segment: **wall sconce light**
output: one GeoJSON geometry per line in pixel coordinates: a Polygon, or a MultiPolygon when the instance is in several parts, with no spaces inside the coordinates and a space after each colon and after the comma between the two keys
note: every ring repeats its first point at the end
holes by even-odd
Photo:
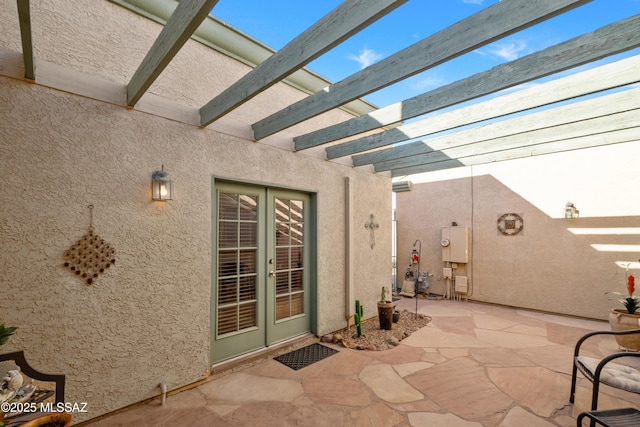
{"type": "Polygon", "coordinates": [[[169,179],[167,171],[165,172],[163,166],[161,171],[155,171],[152,176],[152,201],[162,201],[173,200],[173,181],[169,179]]]}
{"type": "Polygon", "coordinates": [[[567,219],[571,219],[578,218],[579,216],[579,210],[575,207],[573,203],[569,202],[565,205],[564,214],[564,218],[567,219]]]}

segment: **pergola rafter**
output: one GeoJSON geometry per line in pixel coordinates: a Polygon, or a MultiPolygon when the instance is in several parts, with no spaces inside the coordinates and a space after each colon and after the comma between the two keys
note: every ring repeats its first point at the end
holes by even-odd
{"type": "MultiPolygon", "coordinates": [[[[501,65],[402,102],[400,107],[390,106],[385,117],[382,109],[364,116],[352,119],[350,123],[331,126],[343,130],[339,133],[334,129],[326,128],[316,133],[321,136],[313,145],[319,142],[350,136],[360,124],[364,124],[360,131],[374,130],[365,124],[372,122],[366,116],[374,117],[378,120],[383,120],[376,127],[387,125],[441,109],[569,69],[640,46],[640,15],[620,22],[612,24],[593,32],[501,65]],[[402,114],[399,119],[394,113],[402,114]]],[[[331,159],[386,146],[427,135],[432,132],[431,126],[432,120],[428,118],[423,120],[398,127],[327,148],[327,158],[331,159]]],[[[305,141],[304,137],[294,138],[298,149],[298,144],[305,141]]],[[[474,123],[466,119],[461,125],[474,123]]]]}
{"type": "Polygon", "coordinates": [[[509,0],[493,5],[434,34],[411,46],[332,85],[326,90],[318,92],[283,109],[253,124],[254,136],[258,140],[266,137],[360,97],[448,61],[487,44],[586,3],[592,0],[540,0],[533,2],[529,0],[509,0]]]}
{"type": "Polygon", "coordinates": [[[23,52],[24,74],[25,78],[31,80],[35,80],[35,68],[33,51],[30,11],[30,0],[17,0],[19,18],[20,26],[21,40],[23,52]]]}
{"type": "MultiPolygon", "coordinates": [[[[467,123],[488,120],[595,93],[635,83],[640,81],[640,56],[635,56],[573,75],[528,88],[486,101],[448,112],[432,118],[429,122],[429,133],[435,133],[462,126],[467,123]]],[[[394,147],[356,155],[352,157],[354,166],[358,166],[389,161],[424,153],[426,143],[433,148],[436,141],[460,138],[460,144],[469,136],[477,134],[476,128],[422,141],[411,142],[394,147]]],[[[518,120],[518,124],[526,125],[527,121],[536,121],[538,116],[530,115],[518,120]]],[[[613,112],[619,107],[612,104],[613,112]]],[[[560,116],[559,120],[565,120],[566,116],[560,116]]],[[[497,124],[490,129],[498,129],[497,124]]]]}
{"type": "Polygon", "coordinates": [[[142,96],[191,36],[196,29],[209,14],[212,9],[219,0],[194,0],[180,2],[162,30],[160,34],[136,71],[127,87],[127,105],[134,106],[142,96]]]}
{"type": "Polygon", "coordinates": [[[235,108],[245,103],[261,92],[267,89],[346,39],[409,0],[354,0],[342,4],[251,71],[210,101],[200,109],[201,119],[201,125],[206,126],[235,108]]]}
{"type": "MultiPolygon", "coordinates": [[[[223,130],[245,139],[261,140],[335,108],[342,108],[358,117],[301,135],[286,136],[277,140],[289,139],[295,152],[324,146],[328,161],[350,156],[353,167],[372,165],[376,172],[390,172],[393,176],[514,158],[530,149],[529,156],[545,153],[624,141],[631,129],[637,129],[635,118],[640,112],[636,106],[625,112],[623,102],[612,102],[617,111],[587,118],[576,118],[585,103],[554,110],[561,122],[545,127],[562,134],[556,141],[546,141],[544,128],[531,127],[527,120],[541,123],[541,115],[530,110],[590,95],[612,100],[603,91],[626,86],[625,92],[639,96],[630,86],[640,80],[640,55],[509,93],[499,92],[640,47],[640,15],[634,15],[591,32],[400,102],[372,111],[373,106],[361,97],[466,54],[474,50],[594,0],[513,0],[498,2],[332,85],[303,67],[409,0],[346,0],[278,51],[274,51],[210,15],[218,0],[111,0],[165,25],[127,84],[112,82],[93,84],[79,74],[69,73],[82,81],[77,84],[61,83],[50,63],[40,62],[40,79],[46,84],[69,90],[79,86],[82,95],[98,98],[196,125],[206,126],[217,121],[223,130]],[[204,44],[242,61],[252,69],[201,107],[189,106],[175,112],[169,106],[172,100],[161,100],[153,93],[141,99],[190,37],[203,42],[203,34],[216,34],[204,44]],[[229,124],[229,113],[281,81],[311,94],[253,123],[229,124]],[[591,133],[571,136],[571,121],[578,121],[591,133]],[[468,105],[464,103],[493,94],[495,98],[468,105]],[[512,114],[522,115],[528,118],[503,119],[512,114]],[[502,119],[503,125],[480,123],[502,119]],[[472,130],[454,131],[469,125],[477,126],[472,130]],[[541,138],[526,144],[522,137],[541,138]],[[510,133],[501,134],[502,126],[511,127],[510,133]],[[593,138],[607,129],[607,138],[593,138]],[[424,115],[423,119],[409,123],[404,122],[424,115]],[[126,100],[122,101],[122,87],[126,88],[126,100]]],[[[31,80],[36,79],[29,0],[16,0],[22,46],[22,56],[0,52],[0,68],[6,75],[19,75],[31,80]]]]}

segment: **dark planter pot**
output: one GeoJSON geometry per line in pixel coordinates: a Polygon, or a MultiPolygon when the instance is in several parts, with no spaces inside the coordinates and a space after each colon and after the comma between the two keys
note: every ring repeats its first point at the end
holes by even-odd
{"type": "Polygon", "coordinates": [[[384,303],[378,302],[377,304],[379,317],[380,329],[391,330],[393,321],[393,313],[394,309],[393,307],[393,303],[388,301],[384,303]]]}
{"type": "Polygon", "coordinates": [[[397,323],[399,320],[400,316],[400,312],[398,311],[394,311],[393,314],[393,323],[397,323]]]}

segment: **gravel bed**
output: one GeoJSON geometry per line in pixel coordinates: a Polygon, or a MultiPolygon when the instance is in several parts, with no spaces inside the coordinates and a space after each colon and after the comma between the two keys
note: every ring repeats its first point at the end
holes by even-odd
{"type": "Polygon", "coordinates": [[[416,317],[415,313],[403,310],[397,323],[393,323],[391,330],[380,329],[377,316],[367,320],[362,323],[362,335],[358,338],[356,326],[352,326],[321,338],[325,342],[341,343],[344,347],[361,350],[382,351],[397,346],[402,339],[406,338],[416,331],[427,325],[431,319],[430,317],[420,314],[416,317]]]}

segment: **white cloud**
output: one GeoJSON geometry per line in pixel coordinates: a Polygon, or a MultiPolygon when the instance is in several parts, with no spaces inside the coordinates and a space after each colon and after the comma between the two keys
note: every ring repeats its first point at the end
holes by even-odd
{"type": "Polygon", "coordinates": [[[422,92],[439,87],[446,83],[444,79],[438,77],[426,75],[419,75],[408,80],[409,85],[411,89],[417,91],[422,92]]]}
{"type": "Polygon", "coordinates": [[[502,43],[496,44],[490,47],[489,53],[496,56],[508,61],[514,60],[520,57],[520,54],[527,46],[526,42],[522,41],[515,41],[508,43],[502,43]]]}
{"type": "Polygon", "coordinates": [[[384,56],[372,50],[365,47],[360,51],[359,55],[350,55],[349,59],[356,61],[360,64],[360,68],[363,69],[369,66],[383,57],[384,56]]]}
{"type": "Polygon", "coordinates": [[[463,3],[474,4],[476,4],[481,5],[483,2],[483,0],[463,0],[463,3]]]}

